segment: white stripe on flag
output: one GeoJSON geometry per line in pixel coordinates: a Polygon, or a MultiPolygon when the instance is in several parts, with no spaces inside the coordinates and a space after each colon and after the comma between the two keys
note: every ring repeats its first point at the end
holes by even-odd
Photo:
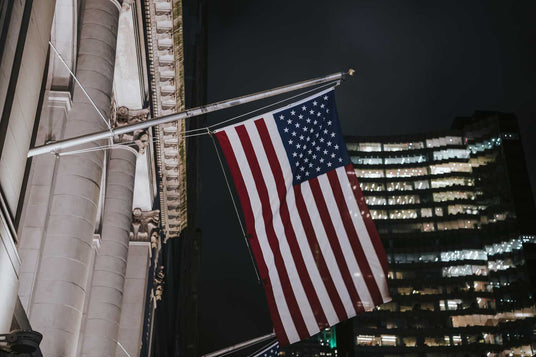
{"type": "Polygon", "coordinates": [[[372,244],[370,236],[364,222],[353,192],[348,176],[344,167],[340,167],[341,170],[337,169],[338,178],[345,198],[346,204],[353,219],[352,220],[365,254],[379,290],[382,296],[384,303],[391,300],[387,284],[387,278],[385,275],[378,257],[372,244]]]}
{"type": "Polygon", "coordinates": [[[296,341],[300,339],[289,310],[282,288],[277,271],[273,255],[269,245],[264,224],[260,199],[256,187],[250,168],[235,127],[226,131],[240,170],[252,208],[255,224],[255,230],[265,263],[268,269],[269,278],[271,283],[278,312],[282,322],[283,327],[287,336],[290,341],[296,341]]]}
{"type": "MultiPolygon", "coordinates": [[[[296,219],[301,216],[296,205],[296,201],[295,192],[293,188],[293,177],[291,168],[288,162],[287,155],[280,137],[274,120],[266,120],[266,123],[269,135],[280,164],[287,189],[288,190],[286,198],[290,217],[295,217],[297,218],[290,220],[310,277],[329,324],[333,325],[339,322],[338,318],[335,311],[326,289],[324,282],[316,265],[314,257],[311,251],[301,219],[296,219]]],[[[270,115],[271,119],[274,117],[270,115]]]]}
{"type": "MultiPolygon", "coordinates": [[[[321,188],[324,199],[328,208],[329,214],[334,227],[337,234],[337,238],[341,246],[345,261],[352,277],[352,279],[360,298],[364,308],[368,311],[375,306],[355,256],[344,226],[331,186],[326,174],[324,174],[317,177],[321,188]]],[[[335,170],[345,172],[345,167],[340,167],[335,170]]]]}
{"type": "Polygon", "coordinates": [[[250,137],[252,145],[262,173],[263,178],[267,188],[270,205],[273,217],[273,227],[279,243],[280,250],[287,272],[290,281],[301,313],[310,335],[314,335],[320,331],[300,279],[286,235],[279,211],[281,203],[278,196],[278,192],[274,177],[260,137],[254,122],[248,121],[244,123],[250,137]]]}
{"type": "Polygon", "coordinates": [[[356,312],[352,300],[346,287],[326,233],[310,187],[308,182],[303,182],[301,185],[304,199],[306,207],[312,222],[314,231],[317,237],[319,246],[335,286],[348,316],[355,316],[356,312]]]}

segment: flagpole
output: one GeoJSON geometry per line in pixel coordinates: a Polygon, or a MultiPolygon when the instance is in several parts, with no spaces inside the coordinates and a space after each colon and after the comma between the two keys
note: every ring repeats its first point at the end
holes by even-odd
{"type": "Polygon", "coordinates": [[[275,333],[271,333],[266,335],[259,337],[240,343],[219,350],[202,356],[200,357],[215,357],[244,348],[252,346],[259,343],[270,339],[275,337],[275,333]]]}
{"type": "Polygon", "coordinates": [[[263,99],[285,93],[326,83],[343,80],[354,74],[355,70],[351,69],[346,72],[341,72],[276,88],[243,96],[221,101],[172,114],[147,120],[143,122],[127,125],[113,129],[80,136],[74,138],[66,139],[32,148],[28,151],[27,157],[31,157],[47,153],[56,153],[63,149],[87,143],[98,140],[109,138],[137,130],[145,129],[156,125],[168,123],[183,119],[186,119],[212,112],[263,99]]]}

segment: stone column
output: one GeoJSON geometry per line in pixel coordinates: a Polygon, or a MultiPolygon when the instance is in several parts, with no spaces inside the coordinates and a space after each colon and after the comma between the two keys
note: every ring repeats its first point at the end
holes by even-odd
{"type": "MultiPolygon", "coordinates": [[[[99,198],[104,154],[101,150],[77,155],[63,156],[59,159],[57,175],[48,217],[47,229],[41,256],[40,265],[30,306],[30,319],[33,329],[41,332],[44,336],[41,348],[45,356],[72,356],[76,354],[85,297],[85,288],[88,277],[88,265],[92,247],[92,240],[99,198]]],[[[108,118],[110,113],[119,9],[119,3],[115,0],[85,0],[82,14],[76,75],[103,114],[108,118]]],[[[106,125],[95,111],[77,85],[73,95],[73,106],[66,123],[65,137],[72,137],[106,129],[106,125]]],[[[103,142],[88,144],[94,146],[103,142]]]]}
{"type": "Polygon", "coordinates": [[[126,149],[115,149],[110,151],[110,159],[107,171],[106,192],[101,236],[102,240],[100,249],[95,261],[95,265],[86,321],[86,327],[81,351],[81,356],[114,356],[119,327],[119,323],[129,243],[129,238],[132,216],[132,205],[136,159],[136,154],[126,149]]]}
{"type": "MultiPolygon", "coordinates": [[[[124,146],[110,150],[110,158],[107,168],[106,190],[102,223],[101,244],[95,263],[85,327],[81,352],[81,356],[114,356],[116,351],[126,270],[130,235],[132,220],[132,206],[136,168],[136,150],[130,146],[124,146]]],[[[149,110],[140,110],[130,111],[122,106],[117,113],[118,126],[144,120],[148,114],[149,110]]],[[[116,140],[120,142],[135,143],[136,149],[143,152],[147,143],[148,136],[141,130],[132,134],[126,134],[116,140]]]]}
{"type": "MultiPolygon", "coordinates": [[[[145,312],[147,293],[147,285],[154,285],[150,280],[154,278],[150,274],[151,259],[156,258],[153,254],[160,244],[160,237],[158,231],[160,224],[160,213],[158,210],[146,211],[136,208],[133,212],[132,235],[131,235],[127,267],[119,335],[118,340],[131,357],[140,356],[142,341],[148,341],[142,334],[146,320],[145,312]]],[[[127,355],[122,351],[117,349],[116,356],[121,357],[127,355]]]]}

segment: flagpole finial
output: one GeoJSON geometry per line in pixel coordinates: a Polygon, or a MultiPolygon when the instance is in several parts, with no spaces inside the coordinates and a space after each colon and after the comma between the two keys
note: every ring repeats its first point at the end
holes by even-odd
{"type": "Polygon", "coordinates": [[[349,77],[353,77],[355,73],[355,70],[351,68],[346,72],[342,72],[341,74],[341,78],[343,82],[344,81],[348,79],[349,77]]]}

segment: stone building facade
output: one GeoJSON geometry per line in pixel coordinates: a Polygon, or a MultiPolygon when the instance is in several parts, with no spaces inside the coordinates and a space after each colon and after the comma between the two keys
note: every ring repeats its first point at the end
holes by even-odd
{"type": "Polygon", "coordinates": [[[43,336],[40,348],[44,356],[132,356],[149,355],[153,341],[153,313],[164,292],[164,271],[160,252],[167,239],[178,237],[187,224],[185,125],[179,122],[127,134],[54,153],[27,158],[29,148],[184,110],[184,80],[182,40],[182,3],[178,0],[0,0],[0,185],[1,189],[0,256],[0,335],[18,329],[39,331],[43,336]],[[73,78],[70,71],[74,73],[81,86],[73,78]]]}

